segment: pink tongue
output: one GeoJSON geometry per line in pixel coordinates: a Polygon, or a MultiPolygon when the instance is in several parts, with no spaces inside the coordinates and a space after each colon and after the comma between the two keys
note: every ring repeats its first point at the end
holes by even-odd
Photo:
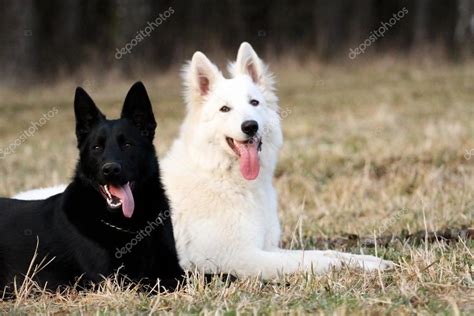
{"type": "Polygon", "coordinates": [[[128,183],[121,187],[110,185],[109,186],[109,190],[112,195],[120,199],[122,203],[122,210],[125,217],[130,218],[131,218],[135,207],[134,200],[130,187],[129,183],[128,183]]]}
{"type": "Polygon", "coordinates": [[[236,142],[240,153],[240,170],[243,177],[247,180],[252,180],[256,179],[259,173],[260,166],[259,162],[258,151],[258,143],[254,142],[250,144],[236,142]]]}

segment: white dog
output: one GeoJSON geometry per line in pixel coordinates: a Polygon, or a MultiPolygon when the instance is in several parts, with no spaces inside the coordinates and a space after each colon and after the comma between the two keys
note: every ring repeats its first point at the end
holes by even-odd
{"type": "Polygon", "coordinates": [[[232,77],[227,80],[213,63],[201,52],[196,52],[184,71],[185,97],[187,105],[187,113],[178,138],[161,164],[163,181],[171,201],[174,232],[181,264],[186,269],[195,269],[208,273],[228,273],[240,276],[255,276],[260,275],[264,278],[272,278],[279,274],[311,269],[317,272],[325,272],[332,267],[340,267],[342,262],[368,270],[387,268],[393,264],[373,256],[347,254],[333,251],[280,250],[280,227],[277,212],[277,196],[272,181],[278,154],[283,140],[273,78],[250,44],[243,42],[239,49],[236,62],[228,66],[232,77]]]}
{"type": "Polygon", "coordinates": [[[52,186],[54,187],[36,189],[20,193],[12,197],[15,199],[24,200],[37,200],[44,199],[57,194],[62,193],[66,189],[67,185],[63,184],[64,185],[52,186]]]}
{"type": "MultiPolygon", "coordinates": [[[[184,269],[200,271],[206,273],[227,273],[239,276],[260,276],[268,280],[282,273],[291,273],[299,271],[312,271],[322,273],[345,264],[369,270],[390,268],[392,263],[373,256],[348,254],[334,251],[300,250],[287,250],[279,248],[280,236],[280,226],[277,211],[277,196],[272,181],[278,154],[283,140],[278,109],[278,101],[274,91],[273,77],[250,45],[244,42],[239,49],[236,62],[228,66],[232,77],[227,80],[213,63],[201,52],[196,52],[183,72],[187,113],[178,138],[161,164],[163,181],[171,202],[174,231],[180,262],[184,269]]],[[[34,191],[36,199],[43,191],[34,191]]],[[[28,199],[28,194],[21,194],[21,198],[28,199]]]]}

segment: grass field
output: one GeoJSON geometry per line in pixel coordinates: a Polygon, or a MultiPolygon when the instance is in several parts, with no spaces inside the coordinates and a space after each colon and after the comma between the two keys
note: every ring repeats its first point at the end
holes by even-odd
{"type": "MultiPolygon", "coordinates": [[[[284,246],[313,248],[317,238],[334,238],[353,234],[364,236],[409,233],[425,229],[432,231],[450,227],[472,226],[474,211],[474,63],[461,64],[402,62],[387,59],[359,65],[327,66],[317,65],[272,67],[277,76],[285,139],[275,180],[279,196],[284,246]]],[[[474,314],[474,241],[458,239],[449,243],[439,242],[418,244],[395,242],[386,247],[341,246],[343,250],[381,255],[398,263],[396,270],[381,274],[369,274],[349,269],[322,276],[307,274],[287,276],[273,282],[264,283],[256,279],[244,279],[228,285],[217,280],[206,286],[197,278],[193,278],[185,289],[179,292],[150,297],[131,288],[121,289],[109,279],[97,292],[72,291],[64,294],[45,294],[32,298],[27,291],[15,301],[0,302],[0,311],[27,313],[147,313],[151,312],[190,313],[263,313],[278,312],[335,314],[474,314]]],[[[66,182],[72,174],[76,156],[72,102],[75,83],[65,82],[57,85],[13,90],[0,89],[0,149],[4,150],[0,162],[0,195],[9,196],[19,191],[66,182]],[[53,108],[56,113],[32,135],[15,144],[22,132],[53,108]],[[5,156],[5,149],[10,146],[11,152],[5,156]]],[[[162,157],[177,133],[183,114],[180,82],[176,71],[157,77],[142,78],[150,93],[158,123],[156,146],[162,157]]],[[[86,77],[81,83],[107,115],[117,116],[132,81],[114,80],[97,81],[86,77]]]]}

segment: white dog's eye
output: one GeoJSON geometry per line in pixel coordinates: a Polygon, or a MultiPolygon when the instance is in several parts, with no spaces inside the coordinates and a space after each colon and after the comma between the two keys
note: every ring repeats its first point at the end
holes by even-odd
{"type": "Polygon", "coordinates": [[[222,106],[220,109],[221,112],[229,112],[231,109],[227,106],[222,106]]]}
{"type": "Polygon", "coordinates": [[[252,99],[251,101],[250,99],[250,104],[253,106],[258,106],[259,105],[259,101],[254,99],[252,99]]]}

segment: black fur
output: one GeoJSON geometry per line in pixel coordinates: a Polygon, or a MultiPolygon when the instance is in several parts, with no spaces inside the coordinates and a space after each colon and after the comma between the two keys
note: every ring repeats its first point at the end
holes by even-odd
{"type": "Polygon", "coordinates": [[[157,278],[165,289],[173,289],[182,278],[184,274],[178,263],[167,198],[160,180],[159,169],[153,142],[156,124],[149,99],[143,84],[138,82],[130,90],[124,103],[121,118],[117,120],[107,120],[82,88],[77,88],[75,98],[76,132],[80,156],[73,180],[64,193],[39,201],[22,201],[11,199],[0,199],[0,288],[11,292],[13,279],[20,285],[29,267],[38,241],[37,265],[43,258],[54,259],[34,277],[39,284],[54,290],[61,286],[74,285],[80,276],[79,284],[86,286],[92,282],[96,283],[117,272],[131,280],[151,285],[155,285],[157,278]],[[99,185],[109,184],[122,185],[128,182],[134,182],[133,191],[135,206],[132,218],[126,218],[120,209],[112,210],[99,190],[99,185]],[[104,163],[113,163],[120,166],[121,172],[105,175],[103,169],[104,163]],[[124,247],[131,250],[120,251],[124,247]]]}

